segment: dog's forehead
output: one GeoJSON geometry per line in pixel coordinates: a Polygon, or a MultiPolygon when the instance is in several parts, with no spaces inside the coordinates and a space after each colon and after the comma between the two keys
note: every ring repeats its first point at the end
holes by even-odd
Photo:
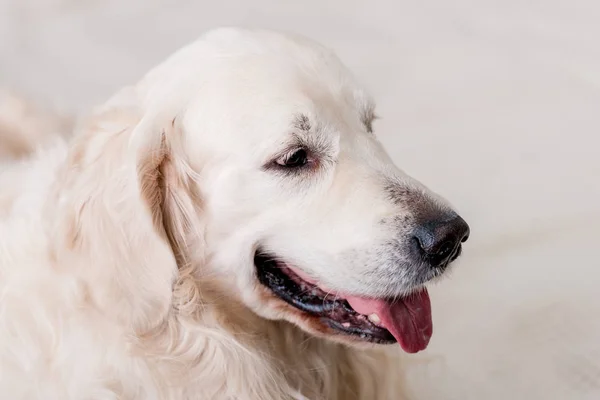
{"type": "Polygon", "coordinates": [[[173,92],[188,98],[181,100],[186,128],[191,135],[203,133],[215,142],[215,146],[227,143],[229,153],[237,146],[247,151],[250,145],[278,146],[290,134],[299,117],[306,118],[312,126],[329,125],[330,131],[351,132],[361,130],[360,123],[369,131],[373,106],[370,98],[334,53],[317,43],[302,37],[267,31],[251,31],[235,29],[221,29],[210,33],[169,59],[156,79],[167,99],[173,92]],[[177,85],[177,90],[168,90],[161,87],[165,85],[177,85]],[[220,140],[229,135],[231,140],[220,140]]]}
{"type": "Polygon", "coordinates": [[[209,140],[222,149],[224,153],[241,152],[248,154],[249,150],[267,154],[279,151],[299,136],[329,141],[334,141],[339,135],[346,136],[368,131],[370,127],[370,115],[371,109],[359,92],[330,87],[328,82],[322,82],[317,79],[279,76],[273,79],[268,79],[269,71],[262,75],[251,74],[240,80],[211,81],[210,89],[206,88],[195,100],[189,103],[185,115],[185,126],[188,134],[202,136],[203,141],[209,140]]]}
{"type": "Polygon", "coordinates": [[[271,95],[283,98],[289,102],[300,96],[316,99],[325,93],[358,101],[353,104],[368,108],[368,104],[364,100],[368,98],[357,84],[353,76],[332,51],[316,42],[302,36],[262,30],[251,30],[232,28],[221,28],[209,32],[194,42],[176,52],[164,62],[150,71],[138,85],[138,92],[141,99],[158,99],[180,104],[193,101],[195,97],[207,95],[210,90],[211,95],[227,94],[227,88],[233,89],[240,97],[249,94],[257,98],[271,95]]]}

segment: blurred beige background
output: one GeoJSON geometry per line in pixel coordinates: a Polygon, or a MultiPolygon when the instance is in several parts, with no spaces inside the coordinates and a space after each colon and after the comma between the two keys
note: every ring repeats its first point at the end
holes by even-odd
{"type": "Polygon", "coordinates": [[[120,86],[137,80],[150,67],[209,28],[228,24],[291,30],[308,35],[334,48],[379,101],[376,130],[400,166],[452,200],[472,226],[472,238],[452,276],[432,289],[435,332],[429,351],[407,358],[409,388],[412,400],[600,399],[600,67],[600,0],[370,0],[291,1],[275,0],[0,0],[0,86],[8,86],[64,110],[81,112],[103,101],[120,86]]]}

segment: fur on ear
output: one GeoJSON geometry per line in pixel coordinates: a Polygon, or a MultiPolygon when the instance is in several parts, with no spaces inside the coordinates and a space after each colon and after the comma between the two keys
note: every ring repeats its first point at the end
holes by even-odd
{"type": "Polygon", "coordinates": [[[127,94],[123,99],[94,113],[69,145],[68,155],[59,170],[56,185],[52,188],[53,201],[48,203],[48,215],[54,215],[48,227],[54,234],[50,252],[57,269],[68,270],[76,275],[89,294],[91,304],[102,312],[109,313],[114,321],[132,328],[138,334],[149,332],[162,325],[175,308],[181,313],[195,312],[199,303],[195,271],[203,265],[204,255],[203,222],[200,197],[197,191],[196,176],[187,163],[180,145],[182,130],[175,118],[162,119],[159,124],[153,112],[144,112],[141,119],[139,109],[127,94]]]}
{"type": "Polygon", "coordinates": [[[141,196],[150,211],[155,229],[170,245],[177,264],[179,275],[173,289],[173,306],[183,313],[188,308],[195,308],[199,295],[194,276],[196,271],[204,263],[204,239],[201,198],[198,192],[197,175],[186,161],[181,144],[182,129],[176,116],[162,128],[146,130],[149,124],[143,120],[134,131],[131,139],[138,142],[137,153],[137,171],[141,196]]]}

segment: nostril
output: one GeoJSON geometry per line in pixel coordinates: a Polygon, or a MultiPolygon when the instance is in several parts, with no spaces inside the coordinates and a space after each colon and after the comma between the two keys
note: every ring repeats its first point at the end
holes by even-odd
{"type": "Polygon", "coordinates": [[[466,222],[461,217],[461,223],[463,232],[462,233],[462,238],[460,242],[463,243],[464,243],[469,239],[470,235],[470,228],[466,222]]]}
{"type": "Polygon", "coordinates": [[[440,257],[446,257],[448,256],[454,251],[455,247],[455,243],[451,241],[447,241],[441,245],[438,251],[437,250],[437,255],[440,257]]]}
{"type": "Polygon", "coordinates": [[[462,250],[462,246],[460,243],[459,245],[456,249],[452,255],[450,259],[450,261],[454,261],[455,260],[460,256],[462,250]]]}

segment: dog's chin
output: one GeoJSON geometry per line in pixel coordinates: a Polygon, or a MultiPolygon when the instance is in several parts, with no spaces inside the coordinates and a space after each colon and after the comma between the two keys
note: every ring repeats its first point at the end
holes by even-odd
{"type": "Polygon", "coordinates": [[[372,299],[353,296],[345,297],[339,293],[332,293],[304,276],[297,270],[273,256],[258,251],[254,258],[256,273],[258,279],[261,302],[268,310],[268,318],[283,319],[293,323],[313,335],[346,344],[362,347],[393,344],[398,342],[405,351],[412,353],[425,349],[431,336],[431,323],[429,297],[423,288],[419,294],[391,299],[372,299]],[[417,304],[417,311],[413,304],[417,304]]]}

